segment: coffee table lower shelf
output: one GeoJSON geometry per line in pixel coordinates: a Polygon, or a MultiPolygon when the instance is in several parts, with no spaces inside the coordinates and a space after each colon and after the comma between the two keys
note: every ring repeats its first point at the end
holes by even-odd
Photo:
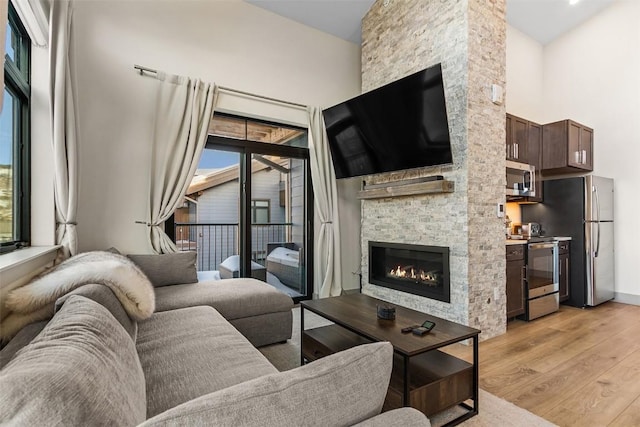
{"type": "MultiPolygon", "coordinates": [[[[421,411],[429,416],[462,403],[473,398],[473,365],[439,350],[432,350],[410,358],[409,405],[421,411]]],[[[302,355],[307,361],[312,361],[336,352],[367,343],[371,341],[335,324],[327,326],[306,330],[302,334],[302,355]]],[[[403,357],[398,354],[394,354],[393,370],[383,410],[398,408],[403,406],[404,375],[403,357]]]]}

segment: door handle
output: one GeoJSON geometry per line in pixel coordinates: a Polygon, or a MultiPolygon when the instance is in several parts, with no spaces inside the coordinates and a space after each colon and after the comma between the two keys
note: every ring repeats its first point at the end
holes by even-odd
{"type": "Polygon", "coordinates": [[[529,171],[525,171],[523,175],[523,182],[522,180],[523,186],[523,192],[529,192],[533,190],[533,181],[535,176],[533,172],[529,171]],[[527,176],[529,177],[529,181],[527,183],[527,176]]]}
{"type": "Polygon", "coordinates": [[[535,197],[536,195],[536,173],[535,166],[531,172],[531,183],[530,181],[531,189],[531,195],[535,197]]]}
{"type": "Polygon", "coordinates": [[[597,225],[597,240],[595,252],[594,257],[598,257],[599,252],[600,238],[600,222],[598,222],[597,225]]]}
{"type": "Polygon", "coordinates": [[[599,197],[598,190],[596,186],[593,186],[593,192],[595,197],[596,205],[596,212],[597,218],[596,216],[597,226],[597,231],[596,235],[597,239],[596,247],[594,255],[596,257],[598,257],[600,241],[600,210],[599,197]]]}
{"type": "Polygon", "coordinates": [[[585,164],[587,163],[586,156],[587,158],[587,155],[586,150],[582,150],[582,153],[581,158],[582,162],[580,163],[585,164]]]}
{"type": "Polygon", "coordinates": [[[519,144],[517,143],[515,144],[514,145],[514,158],[518,159],[519,157],[519,144]]]}

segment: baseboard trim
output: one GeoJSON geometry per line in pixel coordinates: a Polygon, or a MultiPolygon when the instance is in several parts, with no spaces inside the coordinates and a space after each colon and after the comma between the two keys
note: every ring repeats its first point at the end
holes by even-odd
{"type": "Polygon", "coordinates": [[[357,289],[343,289],[342,292],[343,295],[357,294],[360,293],[360,289],[356,288],[357,289]]]}
{"type": "Polygon", "coordinates": [[[615,292],[614,295],[614,302],[618,302],[627,304],[636,305],[640,306],[640,295],[638,295],[622,293],[615,292]]]}

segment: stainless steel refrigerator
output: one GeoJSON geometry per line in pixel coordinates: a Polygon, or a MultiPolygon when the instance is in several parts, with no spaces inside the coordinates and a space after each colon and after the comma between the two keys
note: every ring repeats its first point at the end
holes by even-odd
{"type": "Polygon", "coordinates": [[[568,304],[578,307],[597,305],[614,298],[614,212],[613,208],[614,194],[614,184],[613,179],[588,175],[588,176],[543,181],[543,203],[532,205],[522,205],[522,222],[540,222],[545,236],[571,236],[570,269],[570,284],[568,304]]]}

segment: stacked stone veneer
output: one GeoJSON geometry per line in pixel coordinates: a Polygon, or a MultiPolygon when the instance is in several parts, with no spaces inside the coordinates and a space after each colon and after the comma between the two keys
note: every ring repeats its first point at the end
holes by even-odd
{"type": "Polygon", "coordinates": [[[505,85],[505,61],[506,41],[505,0],[385,0],[377,0],[363,20],[362,27],[362,91],[370,90],[435,64],[442,63],[454,165],[444,167],[426,168],[378,175],[367,178],[367,183],[378,183],[438,174],[455,182],[455,192],[362,201],[362,253],[363,293],[481,329],[483,339],[504,333],[506,327],[505,266],[503,223],[496,215],[496,204],[504,201],[505,169],[504,151],[505,129],[505,108],[491,103],[491,84],[505,85]],[[445,246],[450,248],[451,303],[446,303],[368,284],[368,244],[369,240],[399,243],[445,246]]]}

